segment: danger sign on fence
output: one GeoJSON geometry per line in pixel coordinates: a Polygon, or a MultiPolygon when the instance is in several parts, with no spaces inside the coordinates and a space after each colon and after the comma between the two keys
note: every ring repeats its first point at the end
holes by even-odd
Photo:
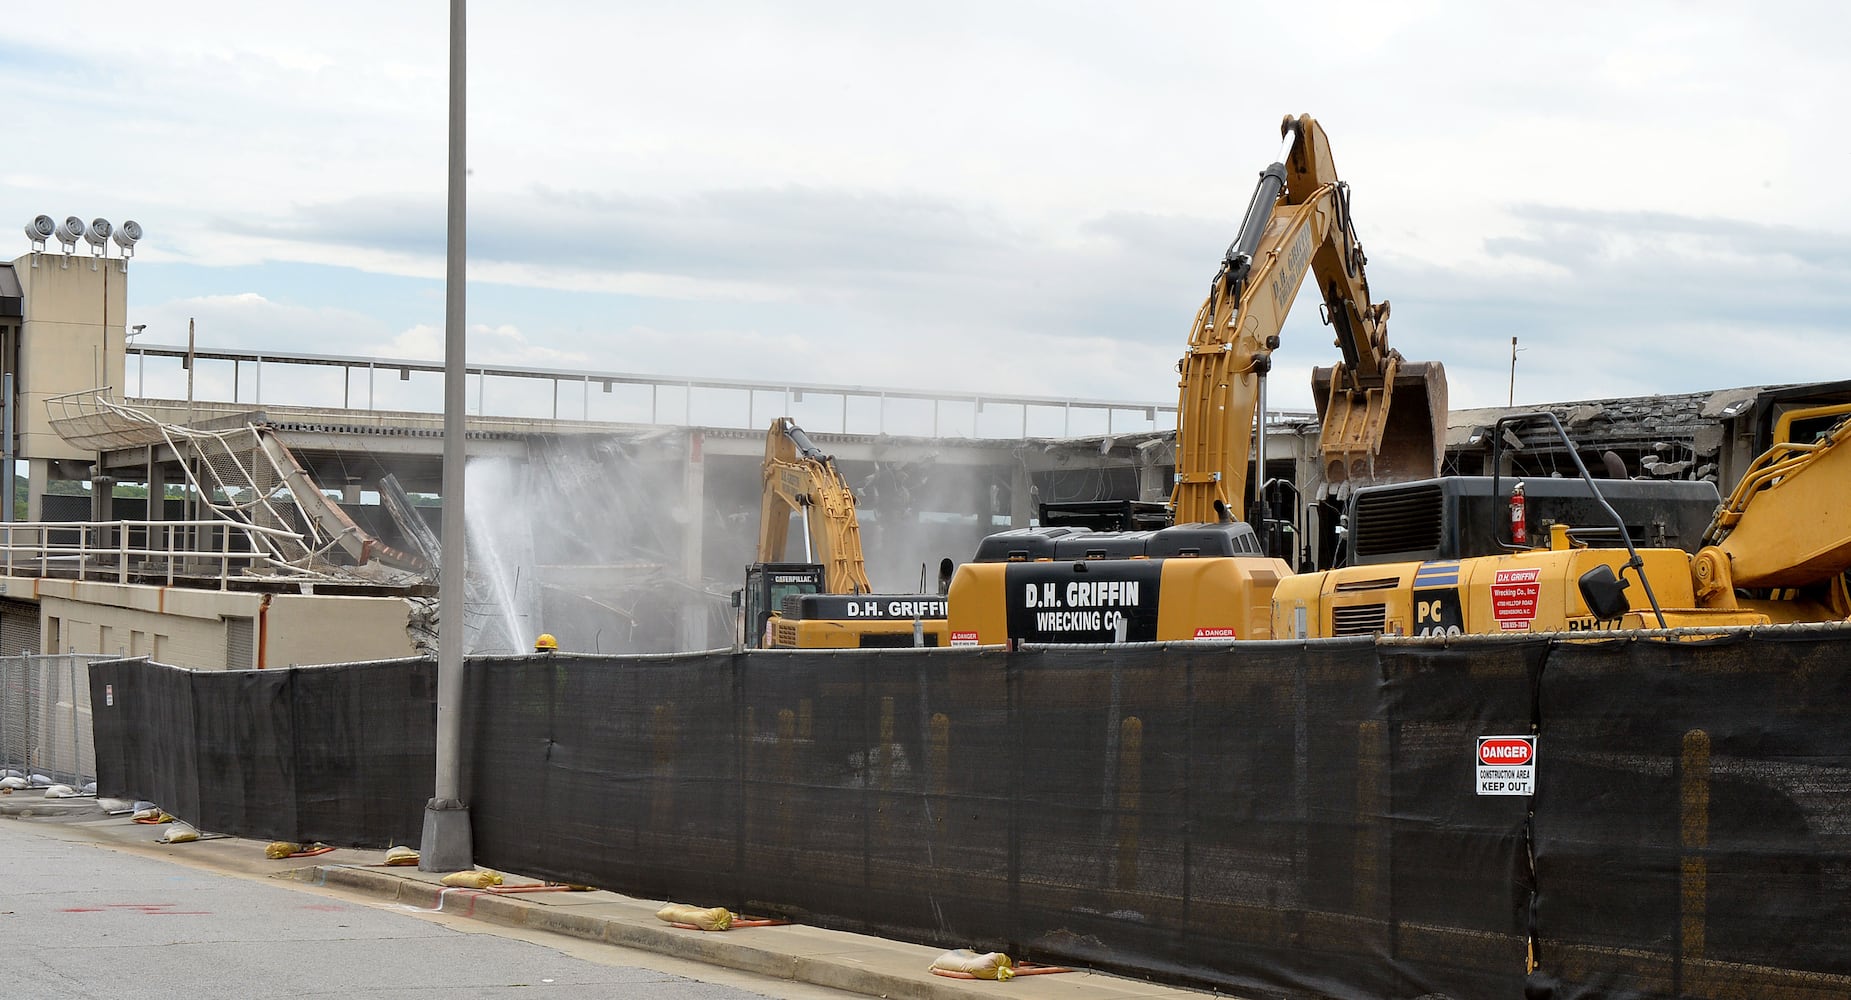
{"type": "Polygon", "coordinates": [[[1477,795],[1535,795],[1535,758],[1536,738],[1532,736],[1482,736],[1477,739],[1477,795]]]}

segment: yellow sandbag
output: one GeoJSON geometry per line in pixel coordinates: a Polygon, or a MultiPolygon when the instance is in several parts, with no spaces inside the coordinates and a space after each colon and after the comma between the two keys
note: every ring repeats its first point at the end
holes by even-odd
{"type": "Polygon", "coordinates": [[[494,871],[479,869],[453,873],[443,876],[440,883],[449,887],[483,889],[502,884],[503,876],[494,871]]]}
{"type": "Polygon", "coordinates": [[[267,845],[264,852],[267,859],[283,859],[300,852],[304,849],[301,844],[290,842],[276,841],[267,845]]]}
{"type": "Polygon", "coordinates": [[[1014,977],[1013,963],[1006,954],[994,952],[980,954],[968,949],[955,949],[939,956],[930,964],[932,970],[967,974],[977,979],[1006,981],[1014,977]]]}
{"type": "Polygon", "coordinates": [[[420,859],[419,852],[406,846],[396,846],[387,850],[385,854],[384,863],[390,866],[399,866],[416,865],[420,859]]]}
{"type": "Polygon", "coordinates": [[[657,917],[665,922],[691,925],[705,931],[721,931],[729,929],[733,920],[733,914],[723,907],[703,908],[682,904],[668,903],[657,912],[657,917]]]}
{"type": "Polygon", "coordinates": [[[162,840],[167,843],[181,843],[197,841],[199,837],[198,831],[186,824],[175,822],[163,835],[162,840]]]}

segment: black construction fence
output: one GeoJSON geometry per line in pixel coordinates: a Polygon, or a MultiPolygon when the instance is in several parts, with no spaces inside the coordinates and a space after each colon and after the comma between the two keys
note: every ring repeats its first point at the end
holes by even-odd
{"type": "MultiPolygon", "coordinates": [[[[529,656],[467,662],[464,779],[479,864],[524,874],[947,947],[973,947],[1258,998],[1845,997],[1851,985],[1851,630],[1758,631],[1702,641],[1639,637],[1038,648],[721,653],[652,657],[529,656]],[[1495,794],[1522,783],[1527,744],[1532,794],[1495,794]]],[[[435,664],[421,660],[251,672],[192,672],[131,660],[91,667],[102,793],[149,798],[205,829],[244,836],[370,846],[415,842],[432,785],[435,664]]]]}
{"type": "Polygon", "coordinates": [[[436,663],[432,658],[252,671],[192,671],[132,659],[104,661],[90,675],[100,795],[155,801],[166,811],[204,830],[237,836],[366,847],[418,844],[434,777],[436,663]]]}

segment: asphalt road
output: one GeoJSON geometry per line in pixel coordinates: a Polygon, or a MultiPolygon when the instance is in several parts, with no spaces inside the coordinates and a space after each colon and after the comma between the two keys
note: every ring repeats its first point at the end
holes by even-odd
{"type": "Polygon", "coordinates": [[[851,994],[635,952],[605,944],[575,941],[366,901],[294,883],[214,872],[158,857],[151,830],[147,852],[108,846],[78,823],[0,818],[0,995],[49,1000],[132,997],[136,1000],[252,1000],[271,997],[427,1000],[456,998],[726,1000],[770,997],[785,1000],[839,1000],[851,994]]]}

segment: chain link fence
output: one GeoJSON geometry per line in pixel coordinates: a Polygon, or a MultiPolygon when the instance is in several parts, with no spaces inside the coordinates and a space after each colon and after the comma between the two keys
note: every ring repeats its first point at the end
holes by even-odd
{"type": "Polygon", "coordinates": [[[116,657],[88,654],[60,654],[0,657],[0,770],[17,770],[24,776],[40,776],[80,788],[97,777],[88,666],[92,662],[116,657]]]}

